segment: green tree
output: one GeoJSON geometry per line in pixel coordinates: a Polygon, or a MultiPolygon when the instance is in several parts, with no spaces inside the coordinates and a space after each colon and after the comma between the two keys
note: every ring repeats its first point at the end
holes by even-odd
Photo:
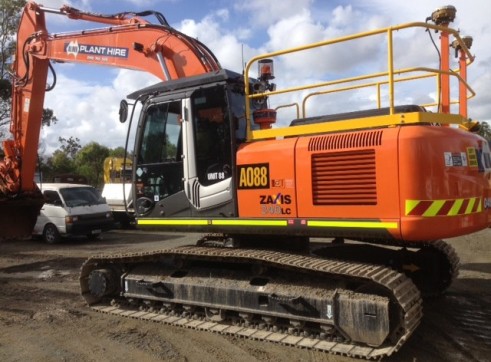
{"type": "Polygon", "coordinates": [[[62,174],[73,173],[76,171],[75,164],[74,160],[69,157],[66,153],[58,149],[58,150],[54,151],[53,155],[49,158],[47,163],[53,175],[58,175],[62,174]]]}
{"type": "Polygon", "coordinates": [[[82,147],[78,138],[70,137],[67,139],[59,136],[60,147],[50,156],[46,159],[40,157],[38,166],[43,176],[43,181],[50,182],[57,176],[65,174],[73,174],[77,173],[75,162],[75,158],[78,152],[82,147]]]}
{"type": "MultiPolygon", "coordinates": [[[[112,157],[124,157],[125,153],[125,151],[124,147],[118,147],[114,149],[111,149],[109,152],[109,156],[112,157]]],[[[128,154],[127,157],[129,156],[128,154]]]]}
{"type": "Polygon", "coordinates": [[[53,110],[49,109],[50,108],[47,108],[43,109],[42,121],[42,125],[45,126],[50,126],[58,121],[57,117],[54,114],[53,110]]]}
{"type": "Polygon", "coordinates": [[[3,125],[8,124],[10,120],[11,78],[10,73],[12,60],[16,47],[16,35],[20,18],[20,14],[21,10],[25,4],[25,0],[0,0],[0,95],[0,126],[3,125]]]}
{"type": "Polygon", "coordinates": [[[67,155],[70,159],[74,160],[78,152],[79,152],[82,147],[80,143],[80,139],[76,137],[70,136],[68,139],[61,137],[58,138],[59,142],[61,143],[60,150],[67,155]]]}
{"type": "Polygon", "coordinates": [[[75,163],[78,173],[88,178],[88,183],[96,187],[101,187],[103,184],[103,163],[105,158],[109,156],[109,148],[106,147],[95,142],[91,142],[80,149],[75,158],[75,163]]]}

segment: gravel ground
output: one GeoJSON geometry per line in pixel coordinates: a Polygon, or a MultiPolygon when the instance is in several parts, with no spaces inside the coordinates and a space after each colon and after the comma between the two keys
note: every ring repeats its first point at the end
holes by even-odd
{"type": "MultiPolygon", "coordinates": [[[[192,234],[152,233],[118,230],[105,233],[100,241],[89,241],[82,239],[67,240],[62,244],[48,245],[38,240],[7,241],[0,244],[0,361],[216,361],[355,361],[350,358],[215,334],[176,327],[100,314],[89,310],[79,294],[78,273],[83,262],[90,254],[148,250],[193,243],[198,237],[192,234]]],[[[459,253],[462,265],[459,277],[443,298],[425,303],[425,315],[422,323],[411,338],[396,355],[384,360],[391,361],[488,361],[491,351],[491,229],[472,235],[448,240],[459,253]]]]}

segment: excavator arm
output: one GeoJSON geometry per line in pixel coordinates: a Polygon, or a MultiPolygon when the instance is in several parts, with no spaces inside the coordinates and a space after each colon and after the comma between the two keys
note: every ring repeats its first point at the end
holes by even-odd
{"type": "Polygon", "coordinates": [[[42,203],[34,179],[45,92],[50,62],[73,62],[124,68],[148,72],[165,81],[211,72],[222,68],[213,53],[202,43],[172,28],[161,14],[152,12],[134,13],[129,12],[112,15],[105,15],[88,13],[66,6],[59,9],[47,8],[30,1],[25,7],[21,17],[17,39],[17,48],[13,71],[13,86],[10,130],[14,138],[3,142],[5,155],[4,160],[0,162],[0,211],[3,215],[16,214],[16,226],[6,220],[0,224],[0,238],[15,237],[30,233],[42,203]],[[74,20],[82,20],[106,25],[105,27],[60,34],[49,34],[46,25],[46,17],[47,13],[61,15],[74,20]],[[160,25],[150,23],[141,16],[156,15],[160,25]],[[27,224],[24,215],[31,215],[27,224]]]}

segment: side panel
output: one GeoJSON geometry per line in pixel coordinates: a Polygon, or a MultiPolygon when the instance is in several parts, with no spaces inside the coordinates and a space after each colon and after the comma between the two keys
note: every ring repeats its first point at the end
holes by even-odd
{"type": "Polygon", "coordinates": [[[455,128],[445,127],[414,126],[402,128],[400,138],[400,154],[399,158],[401,187],[402,233],[405,240],[430,240],[467,234],[490,226],[490,186],[491,158],[487,142],[478,136],[455,128]]]}
{"type": "Polygon", "coordinates": [[[295,171],[295,146],[297,138],[281,140],[270,140],[249,144],[242,146],[237,155],[237,191],[240,217],[285,218],[292,218],[297,217],[297,209],[295,171]]]}
{"type": "Polygon", "coordinates": [[[356,219],[399,219],[398,190],[397,144],[398,128],[390,129],[323,135],[299,139],[296,152],[297,163],[296,168],[298,177],[296,182],[302,186],[302,199],[299,203],[299,217],[351,218],[356,219]]]}
{"type": "Polygon", "coordinates": [[[333,236],[387,240],[400,238],[399,184],[397,159],[398,151],[398,128],[393,128],[321,135],[301,138],[298,142],[296,150],[296,168],[298,191],[298,217],[306,219],[305,224],[313,231],[333,236]]]}
{"type": "Polygon", "coordinates": [[[424,242],[471,233],[490,226],[490,194],[491,153],[485,140],[473,134],[449,127],[422,125],[400,127],[275,140],[268,140],[245,145],[238,151],[237,183],[240,218],[281,219],[286,227],[280,233],[315,236],[344,237],[382,242],[401,241],[424,242]]]}

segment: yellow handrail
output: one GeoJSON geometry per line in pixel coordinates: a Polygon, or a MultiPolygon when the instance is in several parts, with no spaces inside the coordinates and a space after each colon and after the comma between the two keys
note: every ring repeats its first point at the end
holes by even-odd
{"type": "MultiPolygon", "coordinates": [[[[436,90],[440,91],[440,77],[444,74],[458,78],[459,82],[464,84],[466,89],[470,92],[472,97],[476,94],[463,78],[455,71],[444,71],[436,69],[421,67],[402,69],[394,69],[393,36],[393,32],[409,28],[419,27],[448,33],[452,35],[460,46],[467,59],[466,64],[470,65],[475,59],[460,36],[458,31],[444,26],[440,26],[422,22],[412,22],[341,37],[265,54],[254,57],[247,63],[244,71],[245,91],[246,98],[249,100],[257,98],[268,97],[280,94],[354,82],[383,77],[387,79],[383,81],[360,84],[313,93],[312,95],[331,93],[372,86],[377,86],[377,104],[380,109],[380,86],[387,83],[389,87],[389,116],[394,115],[394,86],[397,82],[434,77],[438,78],[436,90]],[[387,34],[387,71],[352,77],[325,82],[294,87],[262,93],[251,94],[249,73],[253,64],[261,60],[303,51],[381,34],[387,34]],[[395,79],[395,76],[415,71],[432,73],[426,75],[395,79]]],[[[251,106],[249,101],[245,104],[247,124],[247,140],[251,140],[271,137],[271,130],[252,130],[251,106]]],[[[272,132],[278,137],[292,134],[292,130],[283,132],[276,130],[272,132]]],[[[459,117],[450,117],[452,122],[461,123],[465,121],[459,117]]],[[[302,112],[305,118],[305,103],[310,95],[304,98],[302,112]]],[[[386,120],[381,122],[392,122],[398,117],[390,117],[386,120]]],[[[312,132],[309,127],[308,132],[312,132]]]]}
{"type": "Polygon", "coordinates": [[[283,108],[294,107],[296,107],[296,112],[297,118],[300,118],[300,111],[299,104],[297,103],[289,103],[291,104],[286,104],[278,106],[275,109],[276,111],[283,108]]]}
{"type": "MultiPolygon", "coordinates": [[[[454,70],[449,72],[441,71],[437,69],[422,67],[416,67],[414,68],[409,68],[397,70],[397,74],[401,74],[413,72],[421,72],[436,73],[434,74],[427,74],[396,79],[395,78],[394,83],[423,79],[431,78],[435,77],[437,80],[437,95],[439,92],[439,74],[446,74],[457,77],[466,87],[471,94],[468,99],[473,98],[476,94],[474,90],[469,85],[458,73],[458,70],[454,70]]],[[[389,84],[389,81],[381,81],[377,82],[373,82],[360,84],[347,87],[338,88],[327,90],[314,92],[305,96],[302,102],[302,117],[307,117],[306,110],[306,103],[309,98],[314,96],[338,92],[364,88],[377,86],[377,108],[381,108],[380,86],[382,85],[389,84]]],[[[369,79],[365,76],[361,77],[346,78],[338,81],[322,83],[322,86],[327,86],[337,84],[346,83],[358,80],[369,79]]],[[[427,107],[439,105],[438,103],[422,105],[427,107]]],[[[452,104],[458,104],[458,101],[452,101],[452,104]]],[[[372,78],[378,77],[377,75],[372,78]]]]}

